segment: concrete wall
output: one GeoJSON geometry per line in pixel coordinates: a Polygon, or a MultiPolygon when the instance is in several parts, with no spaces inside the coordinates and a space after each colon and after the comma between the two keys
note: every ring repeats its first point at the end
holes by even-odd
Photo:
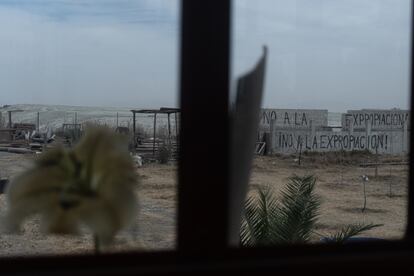
{"type": "Polygon", "coordinates": [[[270,122],[273,121],[275,127],[287,127],[299,129],[306,129],[311,127],[311,121],[314,126],[328,126],[328,110],[320,110],[298,109],[261,109],[260,128],[261,131],[270,131],[270,122]]]}
{"type": "Polygon", "coordinates": [[[378,153],[391,154],[399,154],[408,152],[409,134],[401,131],[353,131],[355,132],[343,131],[336,132],[328,131],[318,131],[300,130],[276,129],[271,136],[271,153],[293,153],[301,151],[310,151],[321,152],[345,150],[345,151],[360,150],[369,150],[374,153],[378,150],[378,153]]]}
{"type": "Polygon", "coordinates": [[[342,129],[348,130],[352,128],[355,130],[361,129],[360,130],[366,129],[368,125],[373,130],[382,130],[399,129],[403,129],[406,123],[409,129],[410,113],[408,110],[400,110],[396,109],[388,110],[379,110],[363,109],[361,110],[348,110],[347,113],[342,115],[342,129]]]}
{"type": "Polygon", "coordinates": [[[399,110],[395,109],[387,110],[370,110],[366,109],[358,110],[349,110],[346,114],[342,114],[342,128],[328,128],[328,110],[320,110],[282,109],[262,109],[262,114],[260,124],[259,139],[264,132],[269,133],[268,137],[268,151],[271,153],[294,153],[300,151],[313,151],[320,152],[346,150],[346,151],[359,150],[368,150],[374,153],[376,152],[386,154],[403,154],[409,152],[409,139],[410,131],[409,127],[410,113],[408,110],[399,110]]]}

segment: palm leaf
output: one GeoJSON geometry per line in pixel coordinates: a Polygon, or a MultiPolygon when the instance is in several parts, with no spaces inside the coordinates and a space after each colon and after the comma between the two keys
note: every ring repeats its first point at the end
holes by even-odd
{"type": "Polygon", "coordinates": [[[314,192],[316,180],[313,176],[306,176],[304,177],[294,176],[288,179],[290,180],[282,194],[281,205],[279,209],[280,215],[279,214],[280,219],[279,223],[275,224],[273,230],[276,243],[300,243],[307,242],[310,237],[318,216],[319,215],[318,211],[320,206],[320,199],[314,192]]]}
{"type": "Polygon", "coordinates": [[[266,187],[258,190],[258,196],[256,197],[252,196],[248,198],[245,204],[245,212],[240,235],[242,245],[246,246],[250,246],[266,244],[272,239],[271,235],[272,231],[271,230],[272,226],[275,222],[275,216],[277,215],[278,211],[277,203],[273,193],[270,188],[266,187]]]}
{"type": "Polygon", "coordinates": [[[245,204],[245,214],[242,224],[240,236],[242,245],[246,246],[263,245],[304,242],[308,241],[317,218],[320,204],[320,199],[314,194],[314,190],[316,179],[312,176],[307,176],[303,177],[293,176],[282,193],[282,197],[279,204],[273,192],[269,187],[259,188],[257,197],[249,197],[245,204]]]}
{"type": "Polygon", "coordinates": [[[329,237],[330,240],[334,242],[340,243],[344,243],[345,242],[350,238],[377,227],[382,226],[382,224],[371,224],[373,223],[367,224],[363,224],[359,223],[361,224],[352,224],[344,226],[340,231],[336,233],[329,237]]]}
{"type": "MultiPolygon", "coordinates": [[[[240,241],[243,246],[272,245],[285,243],[305,243],[309,241],[318,218],[321,201],[314,191],[315,190],[316,178],[312,175],[303,177],[295,176],[290,177],[286,186],[281,195],[281,199],[278,202],[273,192],[269,187],[259,188],[257,196],[251,196],[246,200],[245,207],[245,213],[242,222],[240,236],[240,241]]],[[[356,235],[382,225],[378,224],[352,224],[343,227],[339,232],[328,238],[335,242],[341,243],[356,235]]]]}

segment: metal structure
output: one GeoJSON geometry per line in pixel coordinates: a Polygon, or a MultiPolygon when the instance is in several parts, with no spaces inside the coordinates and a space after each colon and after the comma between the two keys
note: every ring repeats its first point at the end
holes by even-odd
{"type": "Polygon", "coordinates": [[[8,116],[8,126],[9,128],[13,128],[12,119],[12,113],[18,112],[22,112],[25,110],[9,110],[8,112],[7,110],[8,116]]]}
{"type": "Polygon", "coordinates": [[[151,114],[154,116],[153,125],[152,149],[152,157],[154,157],[157,150],[156,142],[157,142],[156,138],[157,116],[159,114],[166,114],[168,119],[168,143],[171,143],[171,115],[174,114],[175,125],[175,129],[176,137],[178,137],[178,121],[177,114],[180,113],[180,109],[176,108],[161,107],[160,109],[151,109],[131,110],[133,117],[133,127],[134,147],[138,148],[140,143],[138,141],[139,135],[136,130],[136,114],[151,114]]]}

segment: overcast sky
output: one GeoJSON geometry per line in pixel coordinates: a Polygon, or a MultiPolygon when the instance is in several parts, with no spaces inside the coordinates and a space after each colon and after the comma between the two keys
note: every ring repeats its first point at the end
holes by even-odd
{"type": "MultiPolygon", "coordinates": [[[[178,68],[179,2],[175,0],[72,0],[0,0],[0,104],[32,103],[101,106],[146,107],[175,106],[177,102],[178,68]]],[[[361,108],[408,108],[409,84],[410,0],[255,0],[234,0],[232,79],[251,68],[261,53],[261,47],[264,43],[269,47],[264,103],[264,107],[291,108],[321,108],[333,111],[361,108]]]]}

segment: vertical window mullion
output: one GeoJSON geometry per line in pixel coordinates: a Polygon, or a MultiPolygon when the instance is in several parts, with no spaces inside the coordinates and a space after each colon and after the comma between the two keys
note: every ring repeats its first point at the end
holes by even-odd
{"type": "Polygon", "coordinates": [[[179,179],[178,214],[178,249],[186,251],[198,251],[206,252],[210,249],[215,250],[226,247],[227,243],[228,189],[229,182],[228,141],[229,132],[228,121],[229,75],[230,51],[230,0],[218,0],[204,1],[182,0],[181,19],[180,94],[181,116],[179,179]]]}

